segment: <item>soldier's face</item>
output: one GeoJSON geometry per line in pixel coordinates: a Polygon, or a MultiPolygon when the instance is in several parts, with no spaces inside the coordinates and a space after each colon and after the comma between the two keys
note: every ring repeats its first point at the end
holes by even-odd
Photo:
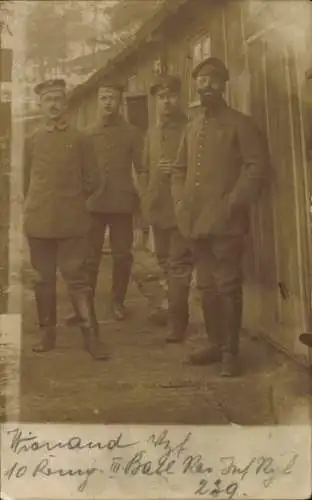
{"type": "Polygon", "coordinates": [[[115,89],[111,88],[100,88],[98,94],[98,105],[99,113],[101,117],[108,117],[114,115],[116,115],[119,111],[121,100],[121,95],[119,91],[115,89]]]}
{"type": "Polygon", "coordinates": [[[64,91],[60,90],[53,90],[55,91],[50,91],[45,94],[41,96],[40,103],[41,111],[44,117],[51,119],[56,119],[60,118],[63,114],[66,108],[66,97],[64,91]]]}
{"type": "Polygon", "coordinates": [[[175,112],[179,107],[179,95],[176,93],[171,92],[167,90],[164,90],[157,93],[157,104],[158,112],[160,116],[169,116],[175,112]]]}
{"type": "Polygon", "coordinates": [[[202,105],[208,106],[217,100],[221,97],[225,89],[225,83],[222,77],[218,73],[212,72],[209,74],[199,74],[196,79],[196,89],[199,94],[202,105]]]}

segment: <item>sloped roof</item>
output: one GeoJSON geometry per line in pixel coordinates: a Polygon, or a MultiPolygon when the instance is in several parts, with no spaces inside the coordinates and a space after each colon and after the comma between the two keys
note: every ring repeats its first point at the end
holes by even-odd
{"type": "Polygon", "coordinates": [[[144,23],[135,35],[123,49],[112,55],[104,66],[93,74],[91,77],[84,82],[73,89],[69,96],[69,105],[73,104],[73,102],[80,99],[97,85],[100,80],[106,75],[115,70],[117,66],[123,62],[146,42],[146,40],[153,32],[159,28],[164,21],[172,15],[184,4],[185,4],[191,0],[165,0],[158,10],[144,23]]]}

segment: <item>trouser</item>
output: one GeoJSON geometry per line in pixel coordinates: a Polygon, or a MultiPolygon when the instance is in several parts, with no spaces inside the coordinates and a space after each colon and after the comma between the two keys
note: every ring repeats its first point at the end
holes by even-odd
{"type": "Polygon", "coordinates": [[[53,238],[35,238],[29,237],[28,241],[30,252],[31,263],[36,273],[35,293],[39,323],[41,328],[48,327],[55,327],[57,322],[56,285],[57,268],[59,268],[68,290],[71,300],[75,303],[85,300],[90,301],[92,295],[87,273],[84,266],[88,249],[87,237],[83,237],[65,238],[61,239],[53,238]]]}
{"type": "Polygon", "coordinates": [[[212,345],[226,352],[237,355],[239,346],[239,337],[242,320],[242,262],[244,242],[242,236],[212,236],[208,238],[193,241],[192,246],[196,269],[198,286],[201,292],[203,314],[208,337],[212,345]]]}
{"type": "Polygon", "coordinates": [[[168,282],[168,310],[170,326],[176,331],[180,332],[185,330],[188,324],[189,318],[189,308],[188,303],[190,284],[192,276],[193,264],[192,254],[187,242],[177,228],[162,229],[154,225],[153,230],[156,257],[160,266],[163,270],[168,282]]]}
{"type": "Polygon", "coordinates": [[[105,234],[107,227],[109,227],[113,263],[112,280],[112,299],[116,302],[122,304],[124,301],[128,286],[130,277],[133,258],[132,254],[133,234],[133,218],[132,214],[92,214],[92,221],[91,230],[89,236],[89,253],[86,266],[91,286],[94,296],[97,283],[98,273],[101,260],[105,234]]]}

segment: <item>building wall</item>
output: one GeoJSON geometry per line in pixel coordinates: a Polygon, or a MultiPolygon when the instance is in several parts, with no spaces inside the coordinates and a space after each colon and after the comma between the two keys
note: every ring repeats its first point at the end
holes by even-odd
{"type": "MultiPolygon", "coordinates": [[[[310,328],[310,243],[308,218],[309,208],[309,189],[304,137],[303,117],[306,106],[303,76],[309,64],[308,55],[303,47],[310,47],[306,40],[295,38],[297,33],[306,34],[310,13],[307,1],[301,0],[296,1],[296,12],[280,5],[284,2],[265,2],[249,0],[232,1],[220,0],[217,4],[201,0],[197,0],[197,9],[192,2],[182,8],[178,14],[164,23],[160,30],[166,39],[166,46],[161,43],[147,46],[120,69],[124,76],[130,77],[136,74],[136,84],[143,92],[147,91],[153,75],[154,61],[162,55],[166,58],[170,70],[180,75],[183,81],[182,96],[183,105],[190,115],[196,113],[198,108],[191,92],[191,72],[194,62],[194,47],[202,36],[209,35],[211,40],[211,54],[223,59],[230,69],[230,82],[226,97],[233,107],[251,114],[259,127],[267,136],[272,160],[273,172],[273,182],[260,201],[252,210],[251,233],[246,239],[245,274],[245,300],[244,323],[246,328],[260,332],[289,353],[304,363],[308,362],[308,352],[298,341],[298,334],[310,328]],[[285,20],[281,12],[289,13],[285,20]],[[272,19],[279,20],[272,27],[272,19]]],[[[83,105],[85,115],[92,116],[91,96],[83,105]]],[[[151,123],[156,119],[154,102],[150,98],[149,105],[151,123]]]]}

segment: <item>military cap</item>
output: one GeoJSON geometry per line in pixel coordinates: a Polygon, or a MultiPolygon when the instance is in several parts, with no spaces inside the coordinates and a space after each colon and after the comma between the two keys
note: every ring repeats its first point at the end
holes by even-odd
{"type": "Polygon", "coordinates": [[[168,74],[166,75],[160,75],[156,78],[155,82],[151,85],[150,90],[151,95],[155,95],[159,90],[168,90],[175,93],[179,93],[181,88],[181,82],[180,78],[174,75],[170,75],[168,74]]]}
{"type": "Polygon", "coordinates": [[[63,90],[65,93],[66,87],[66,83],[64,79],[51,79],[42,82],[35,86],[35,93],[39,95],[42,95],[50,91],[59,90],[63,90]]]}
{"type": "Polygon", "coordinates": [[[219,59],[215,57],[208,57],[198,64],[194,69],[192,73],[192,77],[195,79],[198,75],[201,70],[207,68],[207,69],[211,68],[214,72],[218,73],[224,80],[225,82],[229,80],[229,74],[228,70],[223,62],[219,59]]]}
{"type": "Polygon", "coordinates": [[[123,92],[126,86],[125,82],[121,79],[117,78],[113,78],[109,76],[105,76],[100,79],[98,86],[99,90],[101,88],[112,88],[121,92],[123,92]]]}

